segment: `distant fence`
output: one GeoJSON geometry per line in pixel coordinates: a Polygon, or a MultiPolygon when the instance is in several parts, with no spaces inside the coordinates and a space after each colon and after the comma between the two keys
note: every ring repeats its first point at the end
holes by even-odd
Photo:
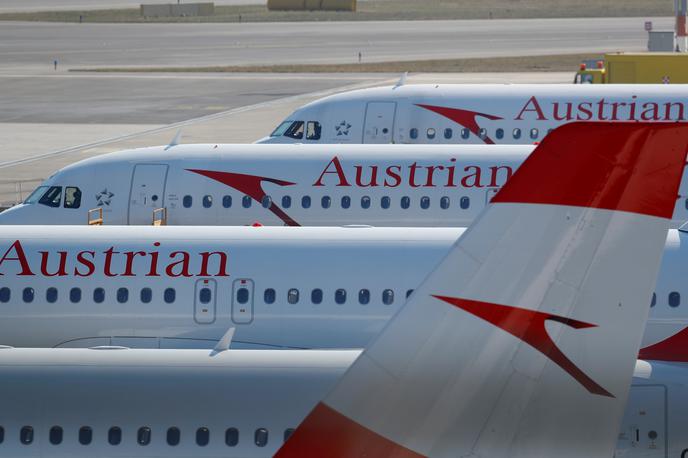
{"type": "Polygon", "coordinates": [[[357,0],[268,0],[267,4],[267,8],[272,11],[349,11],[356,12],[357,0]]]}
{"type": "Polygon", "coordinates": [[[18,180],[0,180],[0,209],[4,209],[15,205],[24,201],[28,195],[45,179],[41,178],[32,178],[34,179],[18,180]]]}
{"type": "Polygon", "coordinates": [[[177,17],[200,16],[209,16],[214,14],[214,3],[210,2],[211,3],[195,3],[173,4],[140,4],[140,11],[142,17],[177,17]]]}

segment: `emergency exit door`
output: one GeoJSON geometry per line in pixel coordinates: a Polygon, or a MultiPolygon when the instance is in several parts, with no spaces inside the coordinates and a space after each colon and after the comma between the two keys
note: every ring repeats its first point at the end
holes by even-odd
{"type": "Polygon", "coordinates": [[[383,144],[392,143],[395,114],[396,106],[396,102],[370,102],[367,104],[364,127],[363,143],[383,144]]]}
{"type": "Polygon", "coordinates": [[[667,440],[667,426],[666,422],[667,394],[666,387],[662,385],[633,385],[628,399],[615,454],[615,458],[652,457],[668,457],[667,440]]]}
{"type": "Polygon", "coordinates": [[[253,302],[254,284],[252,280],[248,279],[238,279],[233,282],[232,293],[232,321],[236,324],[248,324],[252,322],[253,318],[253,302]]]}
{"type": "Polygon", "coordinates": [[[216,281],[213,279],[201,279],[196,281],[195,288],[194,311],[194,320],[199,324],[210,324],[214,322],[216,318],[216,306],[217,302],[216,297],[216,281]]]}
{"type": "Polygon", "coordinates": [[[137,164],[134,168],[132,179],[129,202],[128,223],[134,225],[150,225],[153,221],[153,209],[164,207],[164,194],[168,165],[162,164],[137,164]]]}

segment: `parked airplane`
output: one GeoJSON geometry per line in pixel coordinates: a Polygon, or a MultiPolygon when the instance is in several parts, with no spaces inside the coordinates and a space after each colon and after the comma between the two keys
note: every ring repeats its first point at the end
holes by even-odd
{"type": "MultiPolygon", "coordinates": [[[[352,224],[366,224],[378,226],[443,226],[456,227],[469,225],[532,150],[532,146],[454,146],[400,145],[179,145],[169,149],[158,147],[114,153],[82,161],[60,170],[39,186],[24,203],[0,213],[0,224],[87,224],[89,209],[102,208],[104,224],[151,225],[154,209],[165,207],[168,225],[248,225],[258,222],[264,225],[330,226],[352,224]]],[[[688,220],[688,190],[681,189],[672,224],[677,227],[688,220]]],[[[536,187],[552,171],[544,171],[542,176],[532,178],[536,187]]]]}
{"type": "MultiPolygon", "coordinates": [[[[620,128],[601,125],[587,129],[597,148],[578,157],[574,143],[561,148],[561,156],[538,154],[532,156],[470,229],[463,234],[406,305],[362,354],[343,352],[223,350],[228,341],[203,358],[195,350],[167,351],[44,349],[7,349],[0,351],[0,419],[3,444],[12,456],[268,456],[277,449],[277,457],[431,456],[550,457],[609,457],[614,450],[647,310],[646,302],[655,281],[688,143],[679,137],[685,127],[629,125],[620,128]],[[527,177],[559,161],[569,164],[536,189],[531,186],[527,177]],[[579,167],[595,169],[583,186],[575,186],[579,167]],[[506,227],[508,236],[493,237],[506,227]]],[[[577,125],[561,132],[578,132],[577,125]]]]}
{"type": "Polygon", "coordinates": [[[418,85],[412,84],[356,90],[330,96],[305,105],[291,114],[266,138],[259,140],[260,143],[380,143],[477,144],[530,144],[541,141],[553,128],[571,121],[683,121],[688,119],[688,89],[675,85],[579,85],[459,84],[418,85]]]}

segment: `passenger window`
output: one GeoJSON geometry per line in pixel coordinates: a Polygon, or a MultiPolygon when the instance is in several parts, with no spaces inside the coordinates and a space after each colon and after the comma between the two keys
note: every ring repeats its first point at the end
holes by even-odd
{"type": "Polygon", "coordinates": [[[282,206],[285,210],[286,209],[290,208],[291,204],[291,197],[289,196],[283,196],[282,199],[282,206]]]}
{"type": "Polygon", "coordinates": [[[0,302],[5,303],[6,303],[10,300],[11,296],[11,292],[9,288],[7,287],[4,287],[0,288],[0,302]]]}
{"type": "Polygon", "coordinates": [[[212,297],[212,293],[210,288],[205,287],[200,290],[199,295],[199,301],[203,304],[207,304],[211,302],[212,297]]]}
{"type": "Polygon", "coordinates": [[[363,209],[367,209],[370,207],[371,201],[370,197],[368,196],[363,196],[361,199],[361,206],[363,209]]]}
{"type": "Polygon", "coordinates": [[[321,199],[321,207],[325,209],[330,208],[331,204],[331,198],[328,196],[323,196],[321,199]]]}
{"type": "Polygon", "coordinates": [[[422,196],[420,200],[420,205],[422,209],[428,209],[430,206],[430,198],[427,196],[422,196]]]}
{"type": "Polygon", "coordinates": [[[401,198],[400,205],[402,209],[408,209],[410,206],[410,197],[406,196],[404,196],[401,198]]]}
{"type": "Polygon", "coordinates": [[[289,428],[284,431],[284,442],[285,442],[290,438],[294,431],[294,428],[289,428]]]}
{"type": "Polygon", "coordinates": [[[49,432],[49,442],[53,445],[58,445],[62,443],[63,437],[63,429],[59,426],[52,426],[49,432]]]}
{"type": "Polygon", "coordinates": [[[171,427],[167,429],[166,437],[166,441],[168,445],[173,446],[177,446],[180,442],[180,430],[176,427],[171,427]]]}
{"type": "Polygon", "coordinates": [[[486,128],[480,128],[479,131],[479,137],[484,140],[486,137],[487,139],[487,132],[486,128]]]}
{"type": "Polygon", "coordinates": [[[209,429],[206,427],[201,427],[197,429],[196,434],[196,444],[200,446],[204,446],[208,445],[209,441],[209,429]]]}
{"type": "Polygon", "coordinates": [[[93,299],[95,303],[101,303],[104,301],[105,297],[105,292],[103,288],[95,288],[93,292],[93,299]]]}
{"type": "Polygon", "coordinates": [[[282,136],[284,133],[288,128],[288,127],[292,125],[293,121],[283,121],[270,135],[271,137],[282,136]]]}
{"type": "Polygon", "coordinates": [[[167,303],[172,303],[175,301],[176,297],[176,290],[173,288],[166,288],[164,291],[164,301],[167,303]]]}
{"type": "Polygon", "coordinates": [[[58,295],[58,291],[55,287],[51,287],[46,290],[46,301],[49,303],[54,303],[57,301],[58,295]]]}
{"type": "Polygon", "coordinates": [[[512,135],[514,139],[520,139],[521,135],[521,129],[519,128],[514,128],[512,132],[512,135]]]}
{"type": "Polygon", "coordinates": [[[451,139],[453,135],[453,132],[451,128],[445,128],[444,131],[444,138],[447,139],[451,139]]]}
{"type": "Polygon", "coordinates": [[[393,290],[389,289],[385,289],[382,294],[382,300],[383,304],[387,305],[391,305],[394,301],[394,294],[393,290]]]}
{"type": "Polygon", "coordinates": [[[497,139],[502,139],[504,136],[504,130],[501,128],[497,128],[499,129],[496,129],[495,135],[497,139]]]}
{"type": "Polygon", "coordinates": [[[121,442],[122,436],[122,432],[121,428],[114,426],[115,427],[111,427],[108,431],[108,443],[111,445],[115,446],[120,444],[121,442]]]}
{"type": "Polygon", "coordinates": [[[262,207],[268,209],[270,208],[272,204],[272,200],[270,196],[267,195],[262,198],[261,203],[262,207]]]}
{"type": "Polygon", "coordinates": [[[680,304],[680,293],[676,292],[671,292],[669,295],[668,302],[669,300],[669,306],[673,307],[674,308],[679,306],[680,304]]]}
{"type": "Polygon", "coordinates": [[[89,426],[84,426],[79,429],[78,438],[80,444],[83,445],[89,445],[92,441],[92,430],[89,426]]]}
{"type": "Polygon", "coordinates": [[[64,207],[67,208],[75,208],[75,209],[80,207],[81,199],[81,192],[79,188],[75,187],[65,187],[65,194],[64,207]]]}
{"type": "Polygon", "coordinates": [[[264,302],[267,304],[271,304],[275,302],[276,297],[276,293],[274,289],[270,288],[269,288],[264,291],[264,302]]]}
{"type": "Polygon", "coordinates": [[[245,195],[242,199],[242,204],[243,208],[250,208],[252,204],[252,198],[249,196],[245,195]]]}
{"type": "Polygon", "coordinates": [[[70,295],[69,293],[70,300],[72,303],[76,303],[80,302],[81,298],[81,289],[76,287],[70,289],[70,295]]]}
{"type": "Polygon", "coordinates": [[[361,289],[359,292],[358,297],[359,303],[363,305],[367,305],[369,303],[370,299],[370,291],[366,289],[361,289]]]}
{"type": "Polygon", "coordinates": [[[239,433],[237,429],[235,428],[228,428],[225,433],[225,442],[227,446],[233,447],[237,445],[239,440],[239,433]]]}
{"type": "Polygon", "coordinates": [[[232,197],[229,195],[225,195],[222,200],[222,204],[224,208],[231,208],[232,204],[232,197]]]}
{"type": "Polygon", "coordinates": [[[308,121],[306,129],[306,140],[319,140],[321,136],[321,126],[319,122],[315,121],[308,121]]]}
{"type": "Polygon", "coordinates": [[[294,121],[285,132],[283,135],[290,138],[297,139],[303,139],[304,121],[294,121]]]}
{"type": "Polygon", "coordinates": [[[440,207],[443,209],[448,209],[450,206],[450,198],[447,196],[443,196],[440,200],[440,207]]]}
{"type": "Polygon", "coordinates": [[[287,297],[289,305],[290,304],[296,304],[299,300],[299,293],[298,289],[292,288],[293,289],[289,289],[287,297]]]}
{"type": "Polygon", "coordinates": [[[391,205],[391,200],[389,196],[383,196],[380,203],[382,209],[388,209],[391,205]]]}
{"type": "Polygon", "coordinates": [[[656,303],[657,298],[656,293],[653,292],[652,296],[651,301],[650,307],[653,307],[657,304],[656,303]]]}
{"type": "Polygon", "coordinates": [[[4,427],[1,427],[0,425],[0,444],[4,442],[4,438],[5,432],[4,427]]]}
{"type": "Polygon", "coordinates": [[[245,304],[248,302],[249,298],[249,292],[247,288],[243,287],[237,290],[237,302],[240,304],[245,304]]]}
{"type": "Polygon", "coordinates": [[[152,290],[149,288],[143,288],[140,292],[140,299],[142,303],[147,303],[151,302],[152,298],[152,290]]]}
{"type": "Polygon", "coordinates": [[[59,207],[61,202],[62,188],[61,186],[52,186],[47,190],[39,200],[39,204],[42,204],[51,207],[59,207]]]}
{"type": "Polygon", "coordinates": [[[434,139],[436,135],[436,132],[434,128],[428,128],[426,132],[427,138],[430,139],[434,139]]]}
{"type": "Polygon", "coordinates": [[[412,139],[417,139],[418,135],[418,129],[416,128],[411,128],[409,132],[409,137],[412,139]]]}
{"type": "Polygon", "coordinates": [[[121,287],[123,288],[118,288],[117,293],[117,301],[120,303],[126,303],[128,300],[128,290],[129,289],[121,287]]]}
{"type": "Polygon", "coordinates": [[[25,445],[31,444],[33,442],[34,432],[33,427],[31,426],[23,426],[20,431],[20,442],[25,445]]]}
{"type": "Polygon", "coordinates": [[[464,209],[468,209],[470,205],[470,198],[466,196],[462,196],[460,200],[460,208],[466,210],[464,209]]]}
{"type": "Polygon", "coordinates": [[[28,287],[23,289],[23,301],[27,303],[29,303],[33,302],[35,293],[33,288],[28,287]]]}
{"type": "MultiPolygon", "coordinates": [[[[348,196],[343,196],[341,199],[341,206],[343,209],[347,209],[350,208],[351,202],[351,198],[348,196]]],[[[687,207],[688,209],[688,205],[687,203],[687,207]]]]}
{"type": "Polygon", "coordinates": [[[142,427],[138,429],[137,436],[137,443],[142,446],[144,446],[149,445],[149,444],[151,440],[151,429],[148,427],[142,427]]]}
{"type": "Polygon", "coordinates": [[[532,128],[530,131],[530,138],[533,139],[537,139],[539,134],[539,133],[537,128],[532,128]]]}
{"type": "Polygon", "coordinates": [[[212,196],[208,195],[204,195],[202,200],[202,204],[204,208],[211,208],[212,206],[212,196]]]}
{"type": "Polygon", "coordinates": [[[468,128],[462,128],[461,133],[461,138],[464,139],[464,140],[469,138],[470,134],[470,132],[468,128]]]}
{"type": "Polygon", "coordinates": [[[185,208],[189,208],[192,206],[193,200],[192,196],[188,195],[185,195],[182,200],[183,207],[185,208]]]}
{"type": "Polygon", "coordinates": [[[259,447],[263,447],[267,445],[268,441],[268,433],[267,429],[263,428],[260,428],[255,431],[254,438],[255,445],[259,447]]]}
{"type": "Polygon", "coordinates": [[[313,289],[311,293],[311,302],[314,304],[319,304],[322,302],[323,296],[323,291],[320,289],[313,289]]]}
{"type": "Polygon", "coordinates": [[[303,196],[301,200],[301,204],[303,208],[310,208],[311,204],[311,200],[310,196],[303,196]]]}
{"type": "Polygon", "coordinates": [[[412,289],[410,289],[406,291],[406,298],[407,298],[412,294],[414,290],[412,289]]]}
{"type": "Polygon", "coordinates": [[[335,302],[340,305],[345,303],[346,301],[346,290],[342,289],[337,289],[335,293],[335,302]]]}

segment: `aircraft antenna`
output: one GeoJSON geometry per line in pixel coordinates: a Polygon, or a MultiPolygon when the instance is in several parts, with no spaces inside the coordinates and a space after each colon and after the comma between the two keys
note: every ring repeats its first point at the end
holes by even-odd
{"type": "Polygon", "coordinates": [[[165,148],[164,150],[167,150],[171,148],[180,144],[182,134],[182,130],[180,129],[179,129],[176,134],[174,138],[171,141],[165,148]]]}
{"type": "Polygon", "coordinates": [[[408,72],[404,72],[394,87],[398,87],[402,86],[406,84],[406,80],[408,75],[408,72]]]}

